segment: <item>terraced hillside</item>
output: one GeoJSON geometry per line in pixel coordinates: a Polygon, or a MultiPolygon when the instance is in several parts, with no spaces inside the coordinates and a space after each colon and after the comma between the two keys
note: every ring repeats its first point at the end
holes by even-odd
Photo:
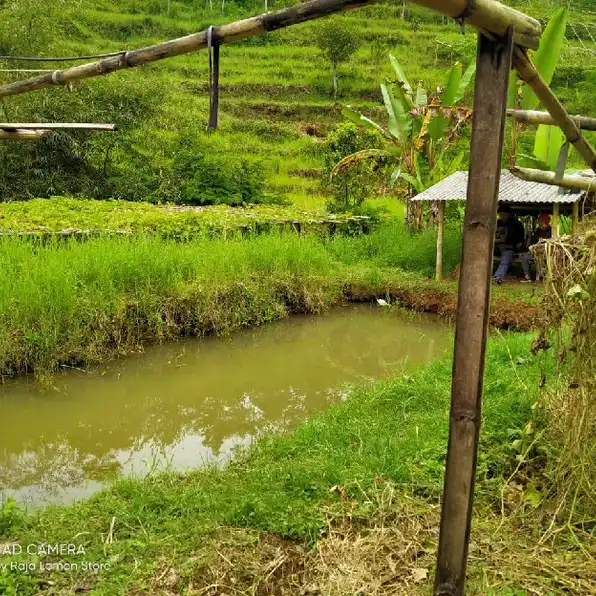
{"type": "MultiPolygon", "coordinates": [[[[76,195],[132,199],[175,200],[185,175],[173,178],[164,174],[174,157],[184,150],[203,154],[206,168],[218,169],[229,162],[232,171],[239,158],[260,162],[265,169],[267,189],[305,206],[320,202],[325,191],[320,187],[321,143],[327,132],[341,120],[341,104],[350,104],[373,116],[383,118],[379,82],[392,75],[386,53],[391,52],[401,61],[410,80],[432,88],[444,82],[445,72],[457,59],[466,64],[474,58],[475,34],[462,35],[458,25],[427,11],[398,2],[380,4],[337,17],[352,27],[361,44],[350,61],[341,65],[338,102],[332,99],[331,67],[314,43],[320,22],[309,23],[221,48],[221,107],[219,132],[205,133],[208,110],[208,59],[205,51],[78,84],[72,89],[48,90],[6,100],[3,104],[7,120],[40,120],[111,121],[122,126],[117,134],[56,135],[39,145],[6,143],[0,149],[0,193],[4,200],[31,196],[76,195]]],[[[29,0],[0,8],[0,46],[6,54],[73,56],[141,47],[264,11],[264,5],[241,6],[230,1],[210,6],[209,2],[165,0],[61,0],[51,3],[29,0]]],[[[594,115],[593,96],[596,89],[596,14],[586,10],[590,2],[575,2],[567,43],[553,86],[571,112],[594,115]]],[[[509,2],[545,21],[561,2],[509,2]]],[[[2,61],[1,68],[53,68],[61,65],[2,61]]],[[[1,72],[3,81],[24,77],[23,73],[1,72]]],[[[470,105],[470,91],[464,101],[470,105]]]]}

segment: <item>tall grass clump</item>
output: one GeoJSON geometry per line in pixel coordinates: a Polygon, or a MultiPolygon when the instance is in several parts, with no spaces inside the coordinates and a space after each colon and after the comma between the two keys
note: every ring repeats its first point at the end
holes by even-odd
{"type": "Polygon", "coordinates": [[[541,337],[536,346],[548,349],[551,343],[560,366],[560,372],[563,383],[558,391],[550,394],[545,404],[549,422],[546,433],[548,443],[554,451],[547,471],[550,477],[549,497],[554,504],[554,512],[573,528],[594,527],[594,512],[596,508],[596,263],[596,230],[592,227],[582,237],[553,239],[538,247],[537,252],[546,271],[544,303],[545,319],[541,337]]]}
{"type": "MultiPolygon", "coordinates": [[[[331,249],[341,261],[347,264],[372,263],[379,267],[395,267],[404,271],[415,272],[431,277],[435,273],[436,257],[436,246],[437,234],[436,230],[430,229],[419,231],[410,231],[404,223],[392,222],[381,225],[372,233],[361,238],[339,237],[334,238],[331,243],[331,249]]],[[[454,227],[448,227],[445,231],[443,263],[445,272],[452,272],[460,261],[461,247],[461,231],[454,227]]]]}
{"type": "Polygon", "coordinates": [[[61,364],[99,361],[110,355],[126,353],[149,341],[159,341],[190,334],[223,333],[239,327],[267,322],[291,312],[317,312],[337,299],[341,292],[339,275],[332,275],[332,264],[320,240],[288,234],[264,236],[249,240],[198,240],[186,243],[169,242],[155,237],[100,238],[81,243],[71,241],[42,244],[10,238],[0,240],[0,267],[4,275],[0,290],[0,375],[10,375],[32,369],[53,370],[61,364]]]}

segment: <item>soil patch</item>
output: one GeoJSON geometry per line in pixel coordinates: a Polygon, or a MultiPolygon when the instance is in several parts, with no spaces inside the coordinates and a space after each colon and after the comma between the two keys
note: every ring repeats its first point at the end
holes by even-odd
{"type": "MultiPolygon", "coordinates": [[[[392,283],[384,285],[381,291],[374,291],[364,285],[352,284],[346,289],[346,296],[350,301],[361,302],[373,300],[378,297],[389,298],[405,308],[421,312],[434,313],[447,318],[454,318],[457,310],[457,295],[452,292],[430,289],[422,289],[404,288],[392,283]]],[[[489,326],[499,329],[525,332],[536,328],[540,320],[540,310],[536,306],[517,300],[499,297],[492,300],[490,308],[489,326]]]]}

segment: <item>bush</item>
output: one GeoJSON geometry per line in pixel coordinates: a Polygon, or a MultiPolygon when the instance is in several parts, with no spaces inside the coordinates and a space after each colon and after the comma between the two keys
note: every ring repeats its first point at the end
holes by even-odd
{"type": "Polygon", "coordinates": [[[373,195],[382,178],[382,170],[377,163],[369,160],[357,162],[332,176],[332,171],[339,161],[348,156],[362,150],[380,148],[382,144],[381,134],[360,128],[352,122],[345,122],[340,124],[328,135],[323,148],[324,167],[323,184],[327,192],[331,192],[332,196],[328,204],[329,210],[333,212],[342,212],[351,211],[355,213],[359,212],[365,200],[373,195]]]}
{"type": "Polygon", "coordinates": [[[0,145],[0,192],[4,200],[15,200],[56,195],[83,196],[101,199],[111,195],[138,200],[144,198],[148,188],[157,186],[160,176],[159,168],[154,165],[155,153],[147,148],[144,135],[132,132],[157,113],[167,93],[165,83],[155,80],[149,85],[138,77],[106,77],[81,86],[73,94],[62,88],[39,94],[30,94],[13,98],[8,108],[7,121],[36,122],[114,122],[121,128],[116,132],[63,131],[51,133],[38,142],[13,142],[0,145]],[[143,143],[146,147],[141,157],[137,147],[143,143]],[[139,185],[139,180],[148,180],[147,184],[139,185]]]}
{"type": "Polygon", "coordinates": [[[193,205],[213,205],[217,204],[236,205],[267,202],[268,198],[265,192],[265,173],[260,163],[252,163],[243,158],[231,157],[223,155],[211,155],[193,147],[189,147],[182,150],[176,155],[172,167],[172,177],[180,192],[178,202],[193,205]]]}

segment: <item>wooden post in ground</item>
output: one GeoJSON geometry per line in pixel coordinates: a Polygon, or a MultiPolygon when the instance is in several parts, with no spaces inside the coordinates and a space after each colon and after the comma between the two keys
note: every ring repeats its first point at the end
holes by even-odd
{"type": "Polygon", "coordinates": [[[572,212],[572,225],[571,230],[572,236],[576,236],[578,234],[579,214],[579,201],[577,201],[573,203],[572,212]]]}
{"type": "Polygon", "coordinates": [[[434,596],[462,596],[464,587],[473,502],[481,412],[481,405],[488,323],[493,251],[509,79],[513,47],[513,34],[510,28],[505,41],[490,40],[483,35],[479,35],[470,164],[456,322],[449,437],[437,566],[434,591],[434,596]]]}
{"type": "Polygon", "coordinates": [[[558,203],[554,203],[553,206],[552,231],[552,236],[555,238],[559,237],[559,220],[560,206],[558,203]]]}
{"type": "Polygon", "coordinates": [[[445,201],[439,201],[438,206],[438,227],[437,234],[436,257],[436,280],[441,282],[443,273],[443,248],[444,238],[445,216],[445,209],[446,205],[445,201]]]}

